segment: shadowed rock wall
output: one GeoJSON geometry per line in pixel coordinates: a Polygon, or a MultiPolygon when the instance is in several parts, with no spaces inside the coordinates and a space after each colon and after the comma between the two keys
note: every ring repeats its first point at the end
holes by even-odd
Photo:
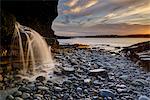
{"type": "MultiPolygon", "coordinates": [[[[41,34],[43,37],[52,38],[47,40],[49,40],[48,43],[51,44],[58,43],[55,38],[54,32],[51,28],[52,23],[53,21],[57,16],[57,8],[58,0],[34,0],[36,1],[32,0],[2,0],[1,3],[1,8],[2,10],[1,15],[3,12],[2,21],[2,26],[4,26],[4,20],[3,22],[4,19],[6,24],[6,22],[15,23],[13,22],[15,21],[11,22],[10,18],[6,17],[11,15],[15,16],[17,22],[18,21],[20,24],[30,27],[41,34]]],[[[5,25],[6,27],[10,27],[9,25],[7,26],[5,25]]],[[[11,26],[14,28],[14,27],[12,24],[11,26]]],[[[3,34],[5,33],[0,33],[3,34]]],[[[5,34],[7,34],[6,32],[5,34]]]]}
{"type": "Polygon", "coordinates": [[[58,0],[1,0],[1,6],[0,13],[1,17],[0,34],[0,76],[9,71],[8,69],[9,69],[13,68],[8,66],[8,65],[10,57],[10,50],[11,52],[10,46],[12,42],[12,38],[14,31],[15,26],[15,22],[17,21],[21,24],[29,27],[33,29],[42,35],[46,39],[47,43],[53,47],[54,47],[58,46],[58,42],[55,37],[54,32],[51,28],[52,23],[53,21],[57,16],[57,8],[58,0]]]}

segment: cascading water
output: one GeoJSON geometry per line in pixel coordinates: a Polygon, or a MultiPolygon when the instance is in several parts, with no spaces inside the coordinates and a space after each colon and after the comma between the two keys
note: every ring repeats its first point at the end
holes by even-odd
{"type": "Polygon", "coordinates": [[[53,68],[54,68],[54,64],[51,56],[51,52],[46,42],[42,36],[38,33],[32,29],[28,27],[21,25],[17,22],[15,26],[15,33],[12,46],[12,49],[14,49],[14,47],[19,47],[17,53],[18,51],[17,59],[15,60],[19,60],[20,65],[22,66],[22,70],[20,72],[21,74],[26,75],[31,75],[32,73],[32,77],[34,75],[38,75],[42,72],[46,73],[50,71],[52,72],[53,68]],[[17,45],[19,46],[16,46],[17,45]]]}

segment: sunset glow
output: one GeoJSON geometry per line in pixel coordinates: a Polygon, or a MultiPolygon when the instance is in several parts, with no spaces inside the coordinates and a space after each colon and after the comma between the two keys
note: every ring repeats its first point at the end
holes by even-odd
{"type": "Polygon", "coordinates": [[[69,0],[69,1],[64,3],[64,5],[71,7],[75,5],[79,0],[69,0]]]}

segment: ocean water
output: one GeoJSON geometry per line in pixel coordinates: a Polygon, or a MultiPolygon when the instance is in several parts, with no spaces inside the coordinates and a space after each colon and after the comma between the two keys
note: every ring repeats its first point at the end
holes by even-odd
{"type": "Polygon", "coordinates": [[[90,45],[92,47],[99,47],[103,49],[112,50],[116,49],[113,47],[125,47],[138,43],[148,41],[150,41],[150,38],[73,38],[71,39],[58,39],[58,41],[59,41],[61,45],[72,44],[83,44],[90,45]]]}

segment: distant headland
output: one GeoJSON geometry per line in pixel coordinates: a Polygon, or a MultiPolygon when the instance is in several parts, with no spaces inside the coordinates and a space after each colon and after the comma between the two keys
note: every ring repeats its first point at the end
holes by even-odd
{"type": "Polygon", "coordinates": [[[134,35],[102,35],[88,36],[56,36],[58,40],[59,39],[65,39],[78,38],[150,38],[150,34],[138,34],[134,35]]]}

